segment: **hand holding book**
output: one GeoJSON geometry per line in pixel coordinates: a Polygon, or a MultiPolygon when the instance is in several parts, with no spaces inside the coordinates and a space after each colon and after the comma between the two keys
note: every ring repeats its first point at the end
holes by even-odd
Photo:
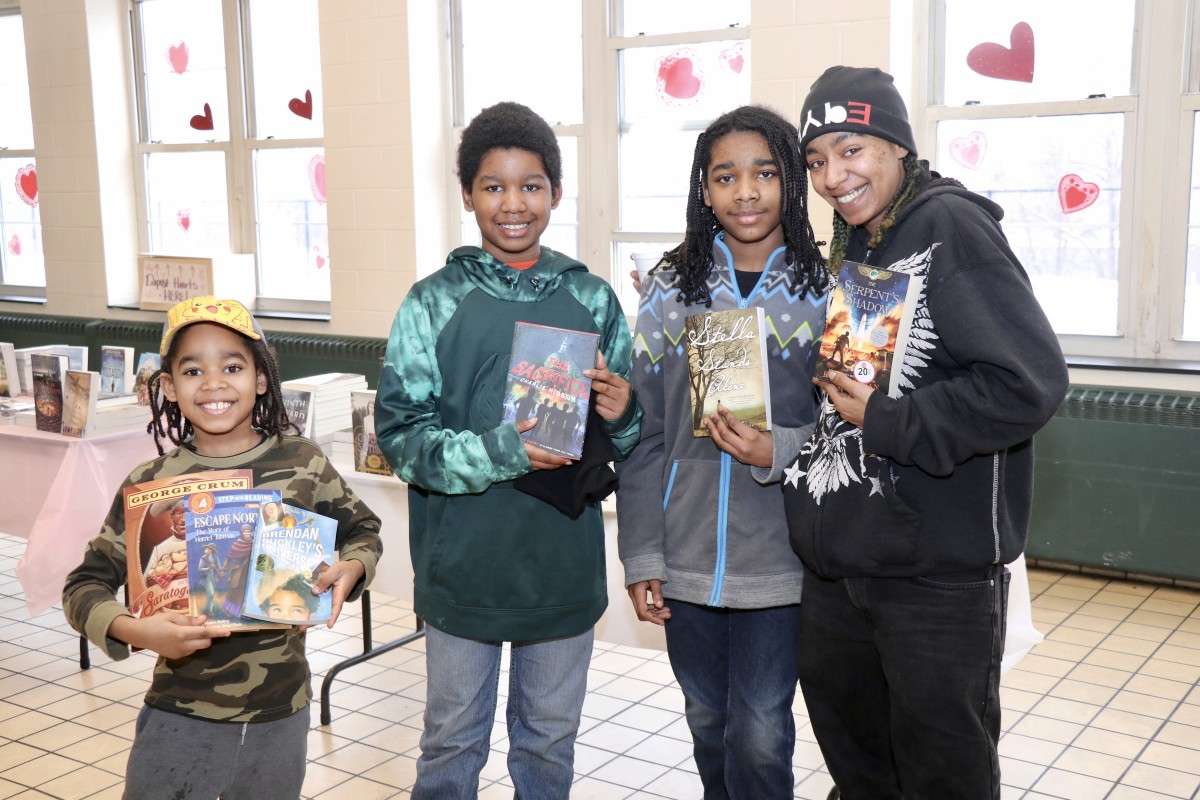
{"type": "Polygon", "coordinates": [[[718,410],[706,416],[704,422],[710,436],[717,447],[742,463],[751,466],[770,468],[773,462],[773,440],[770,431],[760,431],[742,422],[728,409],[718,403],[718,410]]]}
{"type": "Polygon", "coordinates": [[[813,383],[823,389],[843,419],[862,430],[864,424],[866,407],[871,395],[876,389],[868,384],[860,383],[844,373],[837,370],[829,370],[824,377],[813,377],[813,383]]]}
{"type": "Polygon", "coordinates": [[[630,383],[621,376],[609,371],[603,352],[597,350],[597,368],[584,370],[584,375],[592,379],[592,392],[595,396],[595,410],[604,419],[611,421],[618,419],[624,414],[631,399],[630,383]]]}

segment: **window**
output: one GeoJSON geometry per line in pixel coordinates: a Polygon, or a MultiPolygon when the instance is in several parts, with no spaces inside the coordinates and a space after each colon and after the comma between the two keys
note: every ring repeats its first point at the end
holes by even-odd
{"type": "Polygon", "coordinates": [[[0,293],[11,296],[44,297],[46,283],[39,211],[38,185],[22,20],[18,12],[0,12],[0,293]]]}
{"type": "Polygon", "coordinates": [[[914,86],[914,123],[921,128],[923,141],[937,143],[926,156],[938,171],[997,201],[1005,209],[1004,228],[1068,354],[1100,357],[1195,358],[1200,352],[1200,177],[1194,131],[1200,106],[1200,69],[1193,68],[1192,86],[1182,93],[1185,45],[1179,32],[1198,24],[1183,2],[1162,4],[1124,0],[1019,0],[986,6],[964,0],[927,0],[914,6],[918,40],[928,37],[932,44],[929,54],[915,54],[913,74],[928,76],[928,83],[914,86]]]}
{"type": "Polygon", "coordinates": [[[141,200],[143,250],[160,254],[190,256],[250,253],[256,257],[260,309],[323,310],[328,307],[330,288],[317,2],[309,0],[137,0],[135,18],[138,68],[141,200]]]}
{"type": "MultiPolygon", "coordinates": [[[[564,196],[543,239],[548,246],[586,262],[591,270],[612,282],[627,312],[634,313],[637,300],[628,276],[633,251],[666,251],[682,239],[690,167],[696,136],[716,115],[750,100],[749,0],[659,0],[655,3],[546,0],[527,3],[519,16],[506,6],[485,0],[451,0],[455,81],[454,136],[484,107],[506,99],[527,104],[554,126],[563,151],[564,196]],[[554,42],[536,82],[496,80],[497,42],[504,51],[521,41],[554,42]]],[[[453,200],[462,221],[462,243],[478,243],[480,237],[472,216],[463,212],[456,191],[453,200]]]]}

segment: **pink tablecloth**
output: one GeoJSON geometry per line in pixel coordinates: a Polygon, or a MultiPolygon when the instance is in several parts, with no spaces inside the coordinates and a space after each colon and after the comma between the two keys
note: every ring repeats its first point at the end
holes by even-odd
{"type": "Polygon", "coordinates": [[[40,432],[11,424],[0,424],[0,531],[29,539],[16,570],[31,616],[41,613],[59,601],[65,576],[80,562],[86,543],[98,533],[120,482],[141,462],[157,456],[152,438],[141,428],[81,439],[40,432]]]}

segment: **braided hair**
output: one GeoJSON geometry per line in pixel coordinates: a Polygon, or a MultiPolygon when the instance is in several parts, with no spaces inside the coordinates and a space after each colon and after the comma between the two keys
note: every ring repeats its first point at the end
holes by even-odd
{"type": "Polygon", "coordinates": [[[820,294],[825,284],[822,268],[824,261],[818,248],[823,242],[816,241],[809,217],[807,166],[800,152],[797,130],[777,113],[763,106],[747,104],[717,117],[698,137],[693,158],[686,216],[687,224],[684,240],[678,246],[664,254],[662,263],[671,265],[676,271],[675,283],[679,289],[678,299],[686,304],[701,303],[710,308],[711,302],[707,282],[712,270],[713,239],[723,229],[714,212],[704,201],[704,185],[711,160],[713,146],[722,137],[732,133],[749,132],[762,135],[781,173],[781,220],[785,243],[785,263],[793,267],[792,289],[802,298],[810,291],[820,294]]]}
{"type": "MultiPolygon", "coordinates": [[[[868,241],[867,246],[870,251],[880,247],[887,232],[895,226],[899,213],[920,191],[923,180],[929,173],[927,161],[919,160],[915,154],[909,153],[901,161],[904,174],[900,187],[884,211],[879,225],[868,241]]],[[[851,227],[835,208],[833,223],[833,233],[827,268],[831,273],[836,275],[845,256],[848,246],[851,227]]]]}
{"type": "MultiPolygon", "coordinates": [[[[180,343],[191,330],[185,329],[172,337],[168,350],[162,361],[161,369],[152,374],[148,382],[148,389],[152,414],[146,430],[153,435],[159,456],[165,453],[162,439],[166,438],[177,447],[182,446],[192,437],[194,430],[176,402],[167,399],[162,390],[161,379],[164,374],[169,374],[178,354],[180,343]]],[[[254,428],[265,435],[283,435],[289,431],[299,434],[300,430],[290,418],[283,402],[281,383],[274,355],[264,339],[254,340],[240,334],[252,356],[255,368],[267,377],[267,392],[256,396],[251,423],[254,428]]]]}

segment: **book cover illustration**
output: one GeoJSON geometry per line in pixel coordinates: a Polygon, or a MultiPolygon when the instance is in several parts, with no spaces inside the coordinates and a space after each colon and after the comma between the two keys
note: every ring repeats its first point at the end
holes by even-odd
{"type": "Polygon", "coordinates": [[[149,379],[161,368],[161,356],[156,352],[144,352],[139,355],[135,377],[133,391],[137,396],[139,405],[150,405],[149,388],[149,379]]]}
{"type": "Polygon", "coordinates": [[[272,490],[234,489],[233,490],[195,491],[188,495],[185,505],[185,529],[187,568],[189,583],[189,615],[206,615],[206,623],[236,630],[256,630],[265,627],[261,621],[243,618],[241,612],[251,567],[255,533],[263,506],[269,504],[276,506],[281,502],[280,492],[272,490]]]}
{"type": "Polygon", "coordinates": [[[539,325],[517,321],[514,327],[512,350],[504,400],[503,425],[536,416],[538,424],[521,434],[524,440],[548,452],[569,458],[578,458],[582,452],[592,381],[582,371],[596,367],[599,334],[539,325]]]}
{"type": "Polygon", "coordinates": [[[123,491],[127,566],[127,605],[134,616],[142,618],[165,610],[187,615],[190,609],[186,541],[186,499],[191,492],[214,492],[220,490],[252,488],[253,474],[249,469],[235,470],[214,470],[153,480],[125,487],[123,491]]]}
{"type": "Polygon", "coordinates": [[[0,397],[12,398],[20,394],[20,383],[14,345],[12,343],[0,342],[0,397]]]}
{"type": "Polygon", "coordinates": [[[922,277],[878,268],[843,260],[827,309],[827,320],[818,355],[815,374],[822,378],[828,370],[835,369],[894,397],[899,396],[898,386],[892,379],[894,362],[902,364],[912,325],[912,319],[924,281],[922,277]]]}
{"type": "Polygon", "coordinates": [[[354,462],[356,471],[375,474],[392,475],[392,470],[378,445],[375,429],[374,411],[376,390],[352,390],[351,395],[352,440],[354,451],[354,462]]]}
{"type": "Polygon", "coordinates": [[[59,356],[39,353],[31,355],[31,363],[36,422],[36,429],[40,431],[60,433],[62,428],[63,394],[68,359],[64,356],[59,356]]]}
{"type": "Polygon", "coordinates": [[[79,438],[87,435],[96,416],[98,389],[101,384],[101,378],[98,372],[69,370],[66,374],[63,403],[62,426],[60,432],[64,435],[79,438]]]}
{"type": "Polygon", "coordinates": [[[710,435],[704,423],[705,416],[717,411],[719,405],[727,409],[746,425],[761,431],[771,429],[771,412],[764,310],[760,306],[694,314],[685,318],[685,336],[690,388],[693,436],[706,438],[710,435]]]}
{"type": "Polygon", "coordinates": [[[134,351],[132,347],[108,345],[101,345],[100,350],[100,370],[101,380],[99,388],[100,392],[105,395],[115,395],[132,393],[133,389],[134,363],[134,351]]]}
{"type": "Polygon", "coordinates": [[[296,389],[283,386],[281,392],[283,403],[290,419],[299,430],[301,436],[311,439],[313,435],[314,418],[313,409],[313,392],[309,390],[296,389]]]}
{"type": "Polygon", "coordinates": [[[330,591],[317,595],[311,591],[315,580],[336,561],[337,521],[308,510],[286,504],[264,504],[256,534],[242,615],[268,621],[295,624],[311,624],[330,620],[332,613],[332,596],[330,591]]]}

